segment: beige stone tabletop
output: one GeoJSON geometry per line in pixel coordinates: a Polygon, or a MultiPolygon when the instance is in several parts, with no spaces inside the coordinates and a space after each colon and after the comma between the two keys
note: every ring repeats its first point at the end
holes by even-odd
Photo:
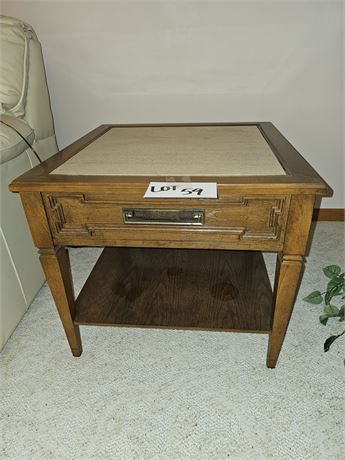
{"type": "Polygon", "coordinates": [[[167,177],[180,176],[242,176],[285,175],[285,172],[258,128],[254,125],[236,126],[176,126],[148,127],[114,127],[79,152],[57,168],[50,174],[75,175],[122,175],[163,176],[167,177]]]}

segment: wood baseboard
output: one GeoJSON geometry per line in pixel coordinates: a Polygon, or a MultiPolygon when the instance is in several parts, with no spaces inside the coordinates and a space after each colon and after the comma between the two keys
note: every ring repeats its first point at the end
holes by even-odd
{"type": "Polygon", "coordinates": [[[318,221],[344,221],[345,219],[345,210],[342,208],[329,208],[331,209],[323,208],[324,209],[315,208],[313,214],[313,220],[318,221]]]}

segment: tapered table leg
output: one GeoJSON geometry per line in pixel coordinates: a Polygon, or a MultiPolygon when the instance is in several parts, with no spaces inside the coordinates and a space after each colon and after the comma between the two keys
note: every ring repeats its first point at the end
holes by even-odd
{"type": "Polygon", "coordinates": [[[44,271],[57,308],[67,337],[73,356],[79,357],[82,352],[82,348],[79,327],[73,323],[75,310],[74,295],[70,263],[68,253],[65,248],[61,247],[57,249],[50,249],[40,250],[40,260],[44,271]]]}
{"type": "Polygon", "coordinates": [[[298,255],[287,255],[279,254],[277,258],[276,275],[275,279],[274,300],[275,305],[272,329],[269,340],[267,362],[268,368],[275,368],[286,332],[299,286],[302,272],[304,265],[304,260],[302,256],[298,255]]]}

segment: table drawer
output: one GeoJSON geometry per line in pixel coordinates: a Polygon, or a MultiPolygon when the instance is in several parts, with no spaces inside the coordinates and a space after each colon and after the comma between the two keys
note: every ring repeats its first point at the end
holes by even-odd
{"type": "Polygon", "coordinates": [[[114,195],[105,195],[66,193],[50,193],[43,196],[52,233],[56,243],[67,245],[133,246],[199,247],[220,248],[243,248],[269,250],[280,250],[283,242],[290,200],[290,196],[268,196],[262,195],[221,197],[216,200],[180,200],[146,200],[130,201],[120,200],[114,195]]]}

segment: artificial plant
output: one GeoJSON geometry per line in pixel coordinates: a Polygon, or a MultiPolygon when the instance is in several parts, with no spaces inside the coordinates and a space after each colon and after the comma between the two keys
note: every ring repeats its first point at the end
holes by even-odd
{"type": "MultiPolygon", "coordinates": [[[[326,326],[329,319],[339,318],[338,321],[344,321],[345,315],[345,286],[344,271],[342,271],[340,266],[336,265],[330,265],[324,268],[323,267],[323,272],[328,279],[325,291],[321,292],[320,290],[313,291],[306,297],[303,300],[312,304],[319,304],[324,303],[323,313],[319,317],[320,323],[326,326]]],[[[328,337],[324,344],[324,351],[327,352],[334,341],[345,334],[345,329],[338,334],[328,337]]]]}

